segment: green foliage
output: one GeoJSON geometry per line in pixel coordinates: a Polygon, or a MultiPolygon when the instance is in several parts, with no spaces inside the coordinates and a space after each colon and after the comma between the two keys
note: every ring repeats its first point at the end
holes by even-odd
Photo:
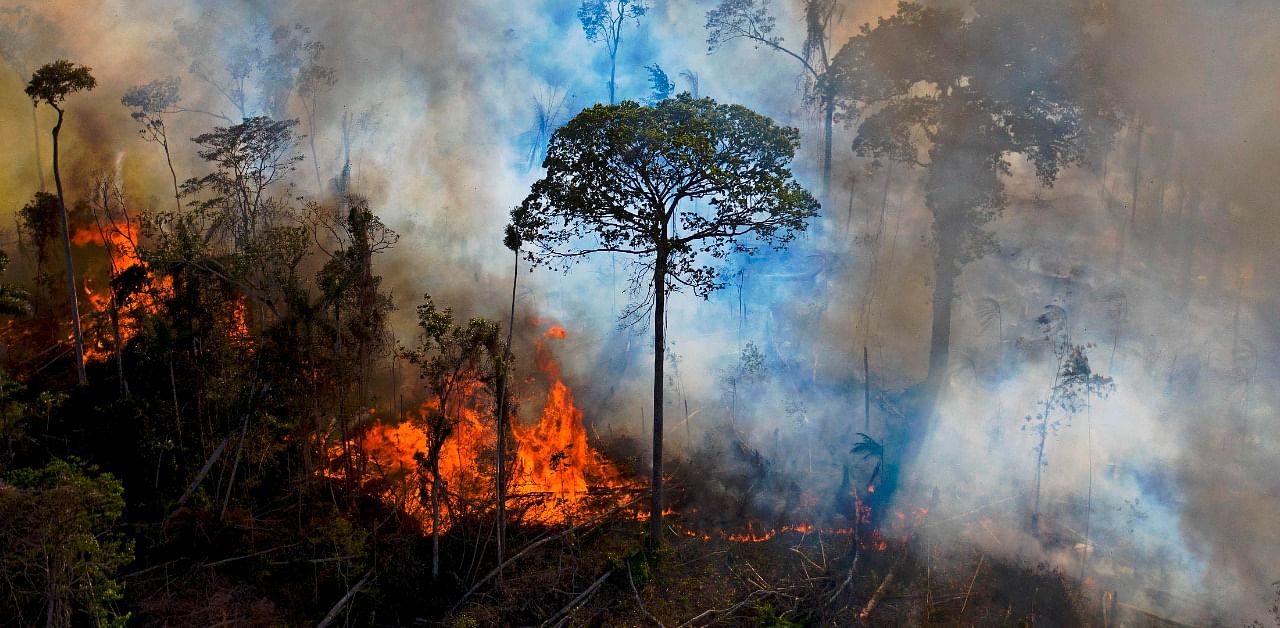
{"type": "Polygon", "coordinates": [[[116,613],[115,604],[123,597],[123,584],[114,579],[114,572],[132,560],[132,543],[111,530],[124,512],[123,486],[109,474],[97,474],[94,467],[85,467],[78,462],[55,459],[41,469],[20,469],[9,472],[0,483],[0,569],[12,594],[0,600],[0,609],[21,621],[35,621],[38,609],[43,609],[52,626],[65,626],[90,620],[97,626],[123,626],[129,616],[116,613]]]}
{"type": "Polygon", "coordinates": [[[45,65],[36,70],[25,89],[25,93],[31,98],[34,103],[44,102],[60,112],[60,105],[70,94],[94,89],[98,83],[92,75],[89,67],[78,66],[67,60],[63,59],[45,65]]]}
{"type": "Polygon", "coordinates": [[[725,105],[683,94],[648,107],[629,101],[616,105],[597,105],[582,112],[554,134],[545,163],[547,174],[533,185],[530,195],[512,213],[512,223],[521,241],[534,247],[525,254],[533,264],[566,266],[598,250],[632,254],[641,260],[634,265],[633,291],[649,284],[650,258],[665,256],[666,291],[687,287],[702,297],[724,285],[718,268],[711,263],[733,252],[754,253],[761,243],[780,248],[793,239],[819,211],[818,202],[794,180],[788,166],[799,143],[799,133],[738,105],[725,105]]]}
{"type": "MultiPolygon", "coordinates": [[[[30,296],[28,292],[20,287],[12,284],[0,283],[0,316],[22,316],[30,313],[30,296]]],[[[0,251],[0,274],[4,273],[10,262],[10,258],[4,251],[0,251]]]]}
{"type": "Polygon", "coordinates": [[[794,620],[781,616],[778,609],[768,602],[757,602],[755,605],[755,616],[751,625],[761,628],[802,628],[806,625],[799,621],[794,620]]]}

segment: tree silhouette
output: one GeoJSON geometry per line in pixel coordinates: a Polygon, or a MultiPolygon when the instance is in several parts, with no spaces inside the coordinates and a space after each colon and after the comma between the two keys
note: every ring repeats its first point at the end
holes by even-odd
{"type": "Polygon", "coordinates": [[[616,103],[616,65],[623,27],[628,18],[636,21],[647,12],[648,7],[644,0],[584,0],[578,9],[578,16],[587,39],[594,43],[603,43],[609,55],[610,63],[610,75],[608,83],[610,105],[616,103]]]}
{"type": "Polygon", "coordinates": [[[793,179],[789,166],[799,142],[797,129],[777,126],[773,121],[746,108],[682,94],[647,108],[630,100],[617,105],[597,105],[582,112],[554,133],[545,163],[546,177],[534,183],[528,197],[512,213],[513,231],[526,246],[526,256],[533,264],[565,268],[595,252],[632,255],[631,293],[637,300],[624,311],[623,320],[634,325],[651,312],[654,329],[654,424],[650,544],[661,544],[663,420],[663,368],[665,360],[665,303],[669,293],[685,288],[704,298],[725,284],[718,262],[735,251],[753,255],[763,243],[781,249],[818,214],[819,203],[793,179]]]}
{"type": "Polygon", "coordinates": [[[81,385],[87,384],[84,362],[83,337],[80,324],[76,281],[72,257],[68,217],[59,166],[59,136],[64,120],[65,111],[62,105],[69,94],[95,89],[97,83],[89,68],[76,65],[66,60],[59,60],[43,66],[34,73],[25,90],[36,107],[42,101],[57,112],[57,121],[52,130],[53,150],[52,160],[55,186],[60,208],[65,261],[67,270],[68,294],[73,328],[78,380],[81,385]]]}
{"type": "Polygon", "coordinates": [[[805,0],[806,38],[799,53],[783,45],[783,38],[774,34],[777,19],[769,13],[768,0],[720,0],[719,4],[706,15],[708,52],[714,52],[728,42],[738,39],[745,39],[791,57],[800,63],[805,72],[805,93],[810,102],[816,104],[823,114],[823,201],[829,203],[834,119],[837,105],[833,85],[826,77],[832,61],[827,46],[828,31],[837,4],[835,0],[805,0]]]}
{"type": "Polygon", "coordinates": [[[167,165],[171,175],[176,210],[181,211],[181,194],[176,173],[172,161],[168,135],[164,116],[179,111],[175,108],[180,100],[180,78],[170,77],[165,79],[158,79],[144,85],[136,86],[128,90],[121,100],[121,104],[132,109],[131,117],[142,126],[138,132],[143,139],[159,144],[164,151],[167,165]]]}
{"type": "MultiPolygon", "coordinates": [[[[948,372],[951,321],[956,279],[965,265],[994,249],[994,237],[983,228],[1007,206],[1002,178],[1010,173],[1010,155],[1022,155],[1033,165],[1042,185],[1052,185],[1061,169],[1085,162],[1097,149],[1110,142],[1119,116],[1112,96],[1095,79],[1100,60],[1089,47],[1091,16],[1087,1],[1036,0],[1014,3],[978,0],[970,17],[957,10],[928,8],[903,1],[895,14],[865,27],[833,59],[829,80],[842,105],[863,114],[853,147],[857,153],[925,168],[926,204],[933,216],[934,278],[929,367],[920,406],[911,419],[931,421],[948,372]]],[[[905,426],[904,434],[926,433],[929,426],[905,426]]],[[[903,457],[909,458],[915,450],[909,447],[903,457]]]]}
{"type": "Polygon", "coordinates": [[[217,231],[229,234],[235,250],[241,250],[248,246],[250,239],[270,224],[273,207],[270,195],[272,186],[285,180],[303,158],[293,152],[299,139],[293,133],[297,120],[275,120],[265,117],[253,117],[228,127],[217,127],[211,132],[196,136],[192,141],[201,146],[200,157],[214,164],[217,170],[201,178],[189,180],[183,184],[185,195],[208,189],[212,196],[196,203],[199,210],[213,213],[217,231]]]}

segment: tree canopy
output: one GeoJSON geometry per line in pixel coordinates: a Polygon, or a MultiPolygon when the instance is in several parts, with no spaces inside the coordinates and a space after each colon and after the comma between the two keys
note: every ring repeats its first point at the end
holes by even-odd
{"type": "MultiPolygon", "coordinates": [[[[739,105],[719,104],[709,98],[695,99],[686,93],[648,107],[629,101],[612,106],[598,105],[582,112],[554,134],[544,164],[546,176],[534,184],[528,197],[511,215],[521,240],[532,244],[525,257],[536,264],[567,264],[591,253],[605,251],[632,254],[651,260],[660,253],[666,256],[667,290],[689,288],[702,297],[724,285],[714,261],[736,251],[754,253],[762,243],[780,247],[794,238],[818,212],[818,202],[793,178],[789,166],[799,142],[799,133],[739,105]],[[739,239],[750,233],[755,241],[739,239]]],[[[641,263],[632,279],[633,288],[643,283],[653,263],[641,263]]]]}
{"type": "Polygon", "coordinates": [[[629,288],[638,299],[622,316],[633,325],[652,310],[654,335],[653,459],[649,544],[660,546],[662,529],[664,311],[666,294],[686,287],[704,298],[724,285],[717,262],[733,252],[754,253],[763,243],[781,249],[818,213],[819,204],[792,176],[789,165],[800,142],[797,129],[777,126],[772,120],[739,105],[722,105],[709,98],[696,99],[686,93],[647,107],[631,101],[586,109],[554,134],[544,164],[546,175],[532,186],[530,195],[513,211],[505,242],[512,249],[529,242],[528,258],[534,264],[566,266],[596,251],[634,255],[629,288]]]}
{"type": "Polygon", "coordinates": [[[60,105],[70,94],[94,89],[98,83],[92,75],[90,68],[76,65],[70,61],[63,59],[45,65],[35,71],[24,92],[35,102],[45,102],[55,109],[60,109],[60,105]]]}

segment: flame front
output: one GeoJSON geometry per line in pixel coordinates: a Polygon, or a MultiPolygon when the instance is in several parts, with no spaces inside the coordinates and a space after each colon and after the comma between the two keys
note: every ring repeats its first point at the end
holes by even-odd
{"type": "MultiPolygon", "coordinates": [[[[606,495],[602,502],[592,490],[629,487],[619,470],[590,445],[582,411],[576,407],[571,389],[562,381],[559,366],[543,343],[537,345],[537,365],[550,383],[538,423],[527,426],[513,425],[511,437],[515,454],[509,473],[509,511],[526,523],[556,524],[618,502],[606,495]]],[[[497,438],[493,405],[479,381],[469,384],[456,407],[448,409],[455,424],[441,448],[439,466],[444,489],[441,501],[441,529],[447,531],[455,517],[486,508],[492,503],[495,479],[492,462],[496,454],[497,438]]],[[[365,436],[363,450],[373,469],[379,470],[388,482],[380,482],[382,499],[430,526],[430,472],[421,468],[416,456],[429,450],[424,418],[437,409],[430,400],[417,409],[418,416],[394,425],[374,425],[365,436]]],[[[560,339],[567,335],[563,328],[553,327],[546,337],[560,339]]]]}
{"type": "MultiPolygon", "coordinates": [[[[123,303],[115,304],[112,286],[95,289],[93,280],[86,275],[81,284],[90,308],[89,313],[97,318],[96,324],[90,324],[93,339],[85,344],[85,359],[100,361],[105,360],[111,355],[112,345],[123,347],[136,335],[140,327],[143,314],[156,313],[164,296],[172,291],[172,279],[166,276],[158,283],[147,270],[144,284],[123,303]],[[114,323],[110,320],[113,314],[116,318],[114,323]]],[[[76,229],[71,236],[72,244],[80,248],[101,247],[106,251],[109,263],[108,278],[112,280],[133,267],[146,268],[138,252],[139,232],[134,224],[111,222],[109,227],[76,229]]]]}

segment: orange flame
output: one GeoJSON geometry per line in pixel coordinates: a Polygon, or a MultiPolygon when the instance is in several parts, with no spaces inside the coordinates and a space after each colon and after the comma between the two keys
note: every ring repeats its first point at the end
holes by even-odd
{"type": "MultiPolygon", "coordinates": [[[[516,450],[509,474],[509,497],[512,510],[523,514],[523,521],[549,525],[589,511],[598,500],[593,499],[592,488],[619,488],[629,486],[620,471],[590,445],[581,410],[576,407],[571,390],[561,379],[559,366],[542,344],[538,344],[537,364],[550,383],[538,423],[528,426],[514,425],[511,433],[516,450]]],[[[497,441],[493,402],[483,384],[470,381],[456,407],[447,409],[453,422],[453,429],[442,445],[439,457],[440,476],[449,499],[441,499],[441,530],[447,530],[455,513],[451,508],[492,502],[494,474],[487,462],[493,459],[497,441]]],[[[414,455],[427,452],[429,444],[425,418],[438,410],[439,404],[432,399],[418,408],[418,417],[393,426],[376,425],[366,435],[363,448],[366,456],[388,478],[399,478],[401,486],[385,489],[381,497],[429,525],[431,517],[430,492],[430,472],[420,466],[414,455]]]]}
{"type": "MultiPolygon", "coordinates": [[[[172,279],[166,276],[158,283],[148,271],[143,289],[133,295],[126,303],[120,304],[116,313],[118,330],[110,322],[114,296],[110,287],[97,290],[93,288],[93,280],[86,274],[82,285],[91,313],[96,315],[97,325],[90,325],[93,335],[85,346],[85,356],[87,360],[103,361],[111,355],[112,345],[125,346],[140,330],[142,314],[157,313],[162,296],[172,291],[172,279]]],[[[79,247],[99,246],[106,250],[109,263],[108,277],[113,278],[132,267],[144,265],[138,250],[139,234],[137,227],[131,223],[121,224],[113,222],[109,228],[83,228],[75,230],[71,236],[72,243],[79,247]]]]}

